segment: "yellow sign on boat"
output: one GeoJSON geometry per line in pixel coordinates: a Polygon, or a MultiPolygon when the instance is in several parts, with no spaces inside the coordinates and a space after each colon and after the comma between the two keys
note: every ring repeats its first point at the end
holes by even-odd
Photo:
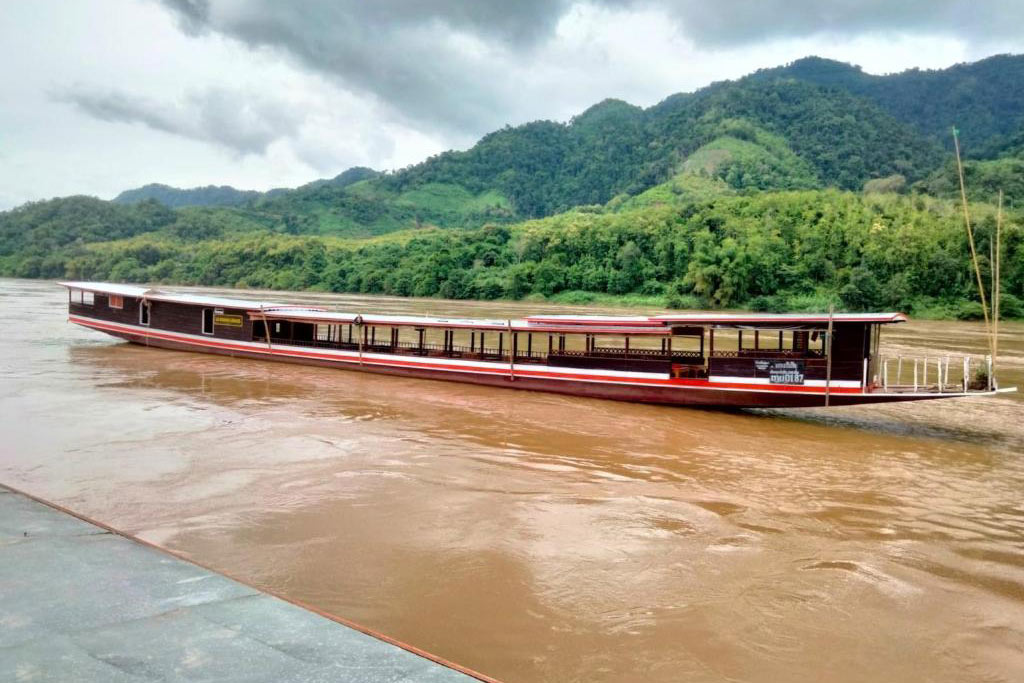
{"type": "Polygon", "coordinates": [[[242,327],[243,323],[243,319],[242,316],[236,315],[231,315],[219,314],[214,316],[214,324],[216,325],[232,327],[242,327]]]}

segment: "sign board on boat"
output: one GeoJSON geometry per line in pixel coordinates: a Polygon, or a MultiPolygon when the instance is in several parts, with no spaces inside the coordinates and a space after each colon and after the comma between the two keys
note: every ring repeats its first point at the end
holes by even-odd
{"type": "Polygon", "coordinates": [[[239,315],[218,314],[214,316],[214,324],[216,325],[230,327],[243,327],[243,317],[239,315]]]}
{"type": "Polygon", "coordinates": [[[805,372],[804,360],[755,360],[756,377],[768,377],[770,384],[804,384],[805,372]]]}

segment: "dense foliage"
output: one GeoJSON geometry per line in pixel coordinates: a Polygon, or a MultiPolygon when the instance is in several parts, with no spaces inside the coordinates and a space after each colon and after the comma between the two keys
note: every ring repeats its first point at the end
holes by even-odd
{"type": "Polygon", "coordinates": [[[858,67],[830,60],[813,57],[802,59],[783,67],[759,71],[749,78],[769,80],[790,78],[850,93],[870,100],[893,116],[948,147],[952,146],[951,129],[954,125],[960,127],[966,153],[976,156],[993,156],[1011,144],[1011,139],[1024,133],[1024,60],[1019,56],[999,55],[972,63],[959,64],[943,70],[912,69],[901,73],[882,76],[866,74],[858,67]]]}
{"type": "MultiPolygon", "coordinates": [[[[397,234],[392,238],[356,241],[242,230],[226,224],[214,238],[188,239],[177,222],[151,233],[100,245],[72,244],[22,275],[290,289],[314,288],[323,290],[457,298],[498,298],[547,297],[583,303],[597,294],[639,294],[678,307],[748,307],[764,310],[823,308],[832,302],[851,310],[894,308],[930,315],[975,316],[977,308],[961,220],[955,203],[931,198],[813,190],[728,196],[624,208],[588,208],[511,226],[491,226],[467,231],[433,230],[397,234]]],[[[1006,228],[1004,275],[1006,315],[1024,315],[1024,251],[1019,214],[1013,214],[1006,228]]],[[[979,251],[986,255],[993,224],[991,205],[977,206],[979,251]]]]}

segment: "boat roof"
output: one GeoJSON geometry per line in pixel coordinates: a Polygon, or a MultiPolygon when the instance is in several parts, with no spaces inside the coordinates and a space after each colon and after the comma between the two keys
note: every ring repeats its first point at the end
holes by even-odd
{"type": "Polygon", "coordinates": [[[884,324],[906,322],[908,316],[897,312],[871,313],[829,313],[790,313],[774,314],[752,313],[684,313],[653,316],[650,320],[669,324],[718,325],[757,325],[768,326],[782,324],[827,324],[831,318],[834,323],[853,322],[884,324]]]}
{"type": "Polygon", "coordinates": [[[673,327],[685,326],[704,327],[750,327],[773,328],[797,326],[824,326],[829,322],[883,324],[906,322],[907,318],[903,313],[785,313],[781,314],[684,312],[652,316],[550,315],[529,316],[523,319],[478,319],[405,315],[380,315],[330,311],[316,307],[224,297],[199,293],[182,293],[129,284],[67,281],[57,283],[65,287],[95,292],[172,302],[247,310],[254,316],[329,324],[361,323],[371,325],[452,328],[505,331],[634,335],[669,335],[673,327]]]}
{"type": "Polygon", "coordinates": [[[248,310],[273,309],[302,310],[324,310],[319,308],[286,304],[277,302],[256,301],[245,299],[238,299],[201,293],[179,293],[135,285],[99,282],[84,282],[66,281],[57,283],[65,287],[100,293],[143,298],[154,300],[248,310]]]}
{"type": "Polygon", "coordinates": [[[535,316],[529,316],[525,319],[532,324],[569,325],[596,325],[612,327],[663,327],[664,323],[647,316],[606,316],[596,315],[586,316],[564,315],[539,315],[535,316]]]}
{"type": "Polygon", "coordinates": [[[59,285],[69,288],[95,292],[125,296],[139,297],[143,296],[151,289],[136,285],[99,282],[80,282],[68,281],[66,282],[58,282],[59,285]]]}

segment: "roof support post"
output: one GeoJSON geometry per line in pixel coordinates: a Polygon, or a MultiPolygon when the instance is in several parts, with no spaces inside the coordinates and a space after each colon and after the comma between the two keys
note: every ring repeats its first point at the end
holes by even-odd
{"type": "MultiPolygon", "coordinates": [[[[361,367],[363,364],[363,357],[364,337],[363,320],[361,315],[357,315],[353,322],[357,328],[356,335],[358,342],[358,361],[361,367]]],[[[351,339],[351,333],[352,327],[350,324],[350,341],[351,339]]]]}
{"type": "Polygon", "coordinates": [[[266,315],[261,304],[260,310],[263,318],[265,335],[267,346],[270,353],[273,353],[273,349],[271,343],[271,329],[266,315]]]}
{"type": "Polygon", "coordinates": [[[830,305],[828,322],[826,336],[826,374],[825,397],[825,405],[827,408],[830,404],[830,393],[831,385],[832,363],[833,331],[833,327],[834,305],[830,305]]]}
{"type": "Polygon", "coordinates": [[[512,331],[512,326],[510,318],[507,322],[507,326],[509,331],[511,343],[509,368],[510,372],[510,382],[515,380],[514,370],[515,368],[515,357],[517,352],[518,340],[518,335],[512,331]]]}

